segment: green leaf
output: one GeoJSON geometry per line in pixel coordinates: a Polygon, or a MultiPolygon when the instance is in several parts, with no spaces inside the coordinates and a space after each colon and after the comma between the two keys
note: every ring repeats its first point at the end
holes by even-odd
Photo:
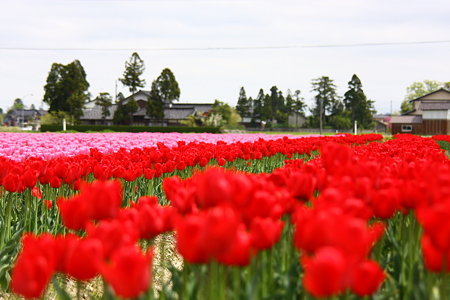
{"type": "Polygon", "coordinates": [[[71,300],[71,298],[69,294],[68,294],[66,290],[65,290],[61,287],[59,282],[57,276],[54,276],[52,282],[56,292],[58,296],[58,299],[63,300],[71,300]]]}

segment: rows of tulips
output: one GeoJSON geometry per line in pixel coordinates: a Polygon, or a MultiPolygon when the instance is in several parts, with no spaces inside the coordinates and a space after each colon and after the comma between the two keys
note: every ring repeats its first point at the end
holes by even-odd
{"type": "Polygon", "coordinates": [[[80,283],[75,296],[81,298],[84,283],[101,277],[104,285],[102,298],[179,299],[307,299],[325,297],[392,299],[445,299],[450,293],[448,273],[450,269],[450,166],[448,158],[433,139],[404,135],[382,142],[382,135],[341,135],[329,137],[288,138],[229,143],[179,142],[171,147],[159,142],[155,147],[124,149],[111,153],[90,149],[90,153],[53,159],[31,158],[20,162],[2,158],[0,178],[3,189],[0,272],[2,287],[27,298],[42,297],[51,281],[60,298],[71,298],[58,278],[63,275],[80,283]],[[152,278],[152,264],[170,271],[170,278],[156,283],[152,278]],[[183,264],[179,265],[166,255],[172,235],[183,264]],[[160,253],[155,261],[154,252],[160,253]]]}

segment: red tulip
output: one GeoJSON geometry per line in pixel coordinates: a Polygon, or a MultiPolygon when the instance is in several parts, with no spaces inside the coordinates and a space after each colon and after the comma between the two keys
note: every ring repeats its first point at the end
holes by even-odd
{"type": "Polygon", "coordinates": [[[66,274],[76,279],[85,281],[93,278],[99,274],[99,268],[102,258],[102,245],[100,241],[96,239],[89,239],[87,238],[78,240],[73,247],[72,251],[68,254],[65,267],[66,274]]]}
{"type": "Polygon", "coordinates": [[[19,255],[17,260],[12,270],[12,275],[11,288],[13,292],[21,295],[27,298],[40,298],[51,279],[54,273],[56,264],[56,258],[53,251],[54,247],[54,240],[52,236],[48,234],[45,234],[40,236],[26,235],[23,239],[23,246],[22,251],[19,255]]]}
{"type": "Polygon", "coordinates": [[[101,265],[101,273],[107,283],[109,283],[117,295],[124,298],[133,298],[137,297],[148,289],[151,279],[151,264],[153,255],[151,250],[145,254],[141,253],[137,248],[133,246],[123,247],[114,252],[109,263],[101,265]]]}
{"type": "Polygon", "coordinates": [[[63,198],[59,198],[57,201],[57,205],[60,211],[63,223],[66,227],[70,229],[76,230],[85,229],[86,223],[90,220],[90,216],[89,212],[88,205],[80,196],[74,196],[66,200],[63,198]]]}
{"type": "Polygon", "coordinates": [[[347,264],[344,256],[338,249],[331,247],[325,247],[319,249],[310,260],[304,264],[305,271],[304,273],[303,282],[306,290],[315,297],[328,297],[336,295],[342,292],[345,288],[345,276],[347,269],[347,264]]]}
{"type": "Polygon", "coordinates": [[[32,191],[32,195],[37,198],[40,199],[42,199],[42,193],[40,189],[38,188],[40,187],[34,186],[31,191],[32,191]]]}
{"type": "Polygon", "coordinates": [[[251,242],[254,247],[260,250],[271,248],[276,242],[280,239],[284,224],[285,223],[279,220],[275,220],[268,218],[263,218],[257,217],[252,220],[250,230],[251,242]]]}
{"type": "Polygon", "coordinates": [[[10,173],[4,177],[3,180],[3,186],[5,190],[12,193],[13,192],[17,192],[19,188],[20,183],[19,179],[19,175],[12,173],[10,173]]]}
{"type": "Polygon", "coordinates": [[[353,269],[352,276],[351,290],[358,296],[362,297],[374,294],[378,289],[384,280],[385,276],[384,272],[376,262],[371,260],[365,260],[360,263],[353,269]]]}

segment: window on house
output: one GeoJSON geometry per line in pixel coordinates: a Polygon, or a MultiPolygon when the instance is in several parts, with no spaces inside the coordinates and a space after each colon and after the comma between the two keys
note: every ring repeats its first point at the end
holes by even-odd
{"type": "Polygon", "coordinates": [[[401,131],[404,132],[411,132],[412,130],[412,125],[402,125],[401,131]]]}

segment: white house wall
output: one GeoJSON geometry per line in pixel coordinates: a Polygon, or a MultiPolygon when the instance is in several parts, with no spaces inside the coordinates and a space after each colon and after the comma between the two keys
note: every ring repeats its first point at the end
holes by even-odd
{"type": "Polygon", "coordinates": [[[447,110],[426,110],[428,111],[423,111],[423,115],[422,116],[425,121],[425,119],[432,120],[445,120],[450,119],[449,116],[449,111],[447,110]]]}

